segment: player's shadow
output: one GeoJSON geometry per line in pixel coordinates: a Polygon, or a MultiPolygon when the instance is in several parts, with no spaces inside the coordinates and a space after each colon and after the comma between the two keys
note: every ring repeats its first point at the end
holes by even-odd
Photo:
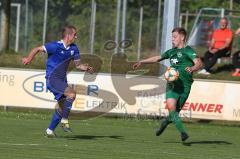
{"type": "Polygon", "coordinates": [[[110,135],[110,136],[95,135],[73,135],[71,136],[63,136],[60,138],[64,138],[70,140],[92,140],[100,138],[106,138],[113,139],[122,140],[123,138],[123,136],[110,135]]]}
{"type": "Polygon", "coordinates": [[[231,145],[232,143],[225,141],[193,141],[191,142],[183,142],[182,144],[186,146],[191,146],[195,144],[209,144],[224,145],[231,145]]]}
{"type": "Polygon", "coordinates": [[[163,142],[166,143],[181,143],[185,146],[191,146],[195,144],[197,145],[198,144],[207,144],[205,145],[209,144],[222,145],[231,145],[232,143],[225,141],[193,141],[189,142],[163,142]]]}

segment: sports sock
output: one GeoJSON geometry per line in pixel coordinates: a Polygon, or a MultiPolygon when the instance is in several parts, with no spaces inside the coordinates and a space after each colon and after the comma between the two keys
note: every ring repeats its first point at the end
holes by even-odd
{"type": "Polygon", "coordinates": [[[62,118],[67,119],[68,119],[69,114],[72,107],[72,104],[74,100],[70,98],[66,98],[63,103],[62,108],[62,118]]]}
{"type": "Polygon", "coordinates": [[[161,127],[165,127],[172,122],[168,119],[170,118],[165,118],[167,117],[163,118],[161,123],[161,127]]]}
{"type": "Polygon", "coordinates": [[[62,116],[60,114],[58,110],[55,110],[54,115],[53,113],[52,119],[48,128],[53,131],[54,131],[57,126],[61,120],[62,116]]]}
{"type": "Polygon", "coordinates": [[[174,111],[169,112],[169,120],[173,122],[178,131],[182,133],[185,132],[186,132],[182,122],[179,116],[178,111],[177,113],[174,109],[174,111]]]}

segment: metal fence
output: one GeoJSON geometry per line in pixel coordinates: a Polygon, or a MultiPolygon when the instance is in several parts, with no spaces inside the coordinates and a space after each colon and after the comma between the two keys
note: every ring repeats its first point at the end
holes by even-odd
{"type": "Polygon", "coordinates": [[[118,43],[124,39],[128,39],[132,41],[131,52],[138,53],[146,52],[157,53],[160,45],[159,39],[161,32],[159,31],[161,26],[160,24],[161,20],[160,14],[161,8],[161,0],[154,1],[156,4],[154,8],[150,8],[145,6],[133,7],[125,0],[114,0],[109,3],[105,2],[105,3],[98,2],[94,0],[79,1],[68,0],[60,0],[56,1],[52,0],[12,0],[11,8],[10,41],[10,48],[20,53],[26,53],[33,47],[37,45],[42,45],[43,43],[55,40],[59,40],[62,27],[67,24],[75,25],[78,28],[79,32],[77,43],[80,47],[82,52],[88,53],[101,54],[105,51],[103,49],[104,43],[108,40],[113,40],[118,43]]]}
{"type": "MultiPolygon", "coordinates": [[[[112,40],[118,43],[126,39],[131,40],[133,44],[130,51],[136,55],[136,58],[142,58],[143,54],[159,53],[160,40],[162,29],[161,31],[162,22],[163,0],[155,0],[151,1],[152,7],[146,6],[148,5],[131,6],[131,1],[123,0],[102,1],[92,0],[56,0],[12,0],[11,11],[10,48],[17,52],[25,54],[32,48],[37,45],[42,45],[43,43],[55,40],[59,40],[62,27],[67,24],[75,25],[78,28],[79,32],[77,44],[80,46],[81,52],[98,54],[100,55],[104,53],[104,49],[103,47],[106,41],[112,40]]],[[[185,27],[190,32],[196,18],[196,13],[190,13],[186,11],[180,14],[180,25],[185,27]]],[[[239,26],[240,18],[231,14],[228,10],[224,13],[231,19],[232,28],[235,29],[239,26]]],[[[120,50],[116,50],[111,53],[117,53],[120,50]]]]}

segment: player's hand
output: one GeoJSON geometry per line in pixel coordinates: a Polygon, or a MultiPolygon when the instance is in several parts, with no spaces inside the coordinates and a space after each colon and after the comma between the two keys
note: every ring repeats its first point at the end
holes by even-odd
{"type": "Polygon", "coordinates": [[[215,53],[220,50],[218,49],[214,48],[216,49],[210,49],[209,51],[214,54],[215,53]]]}
{"type": "Polygon", "coordinates": [[[88,66],[86,71],[90,73],[91,75],[94,71],[93,67],[89,66],[88,66]]]}
{"type": "Polygon", "coordinates": [[[27,65],[30,64],[31,61],[32,60],[26,57],[25,57],[23,58],[22,59],[22,63],[23,65],[27,65]]]}
{"type": "Polygon", "coordinates": [[[135,63],[132,67],[134,70],[140,67],[141,66],[141,62],[136,62],[138,63],[135,63]]]}
{"type": "Polygon", "coordinates": [[[87,64],[82,64],[81,66],[81,70],[88,72],[92,74],[94,71],[93,67],[92,67],[87,64]]]}
{"type": "Polygon", "coordinates": [[[185,69],[188,73],[192,73],[193,71],[191,67],[186,67],[185,69]]]}

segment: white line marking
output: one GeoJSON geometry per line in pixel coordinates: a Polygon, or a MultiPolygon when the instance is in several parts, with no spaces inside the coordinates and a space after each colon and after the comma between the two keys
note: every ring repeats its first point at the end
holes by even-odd
{"type": "Polygon", "coordinates": [[[39,146],[41,144],[28,144],[14,143],[0,143],[2,145],[6,145],[19,146],[39,146]]]}

